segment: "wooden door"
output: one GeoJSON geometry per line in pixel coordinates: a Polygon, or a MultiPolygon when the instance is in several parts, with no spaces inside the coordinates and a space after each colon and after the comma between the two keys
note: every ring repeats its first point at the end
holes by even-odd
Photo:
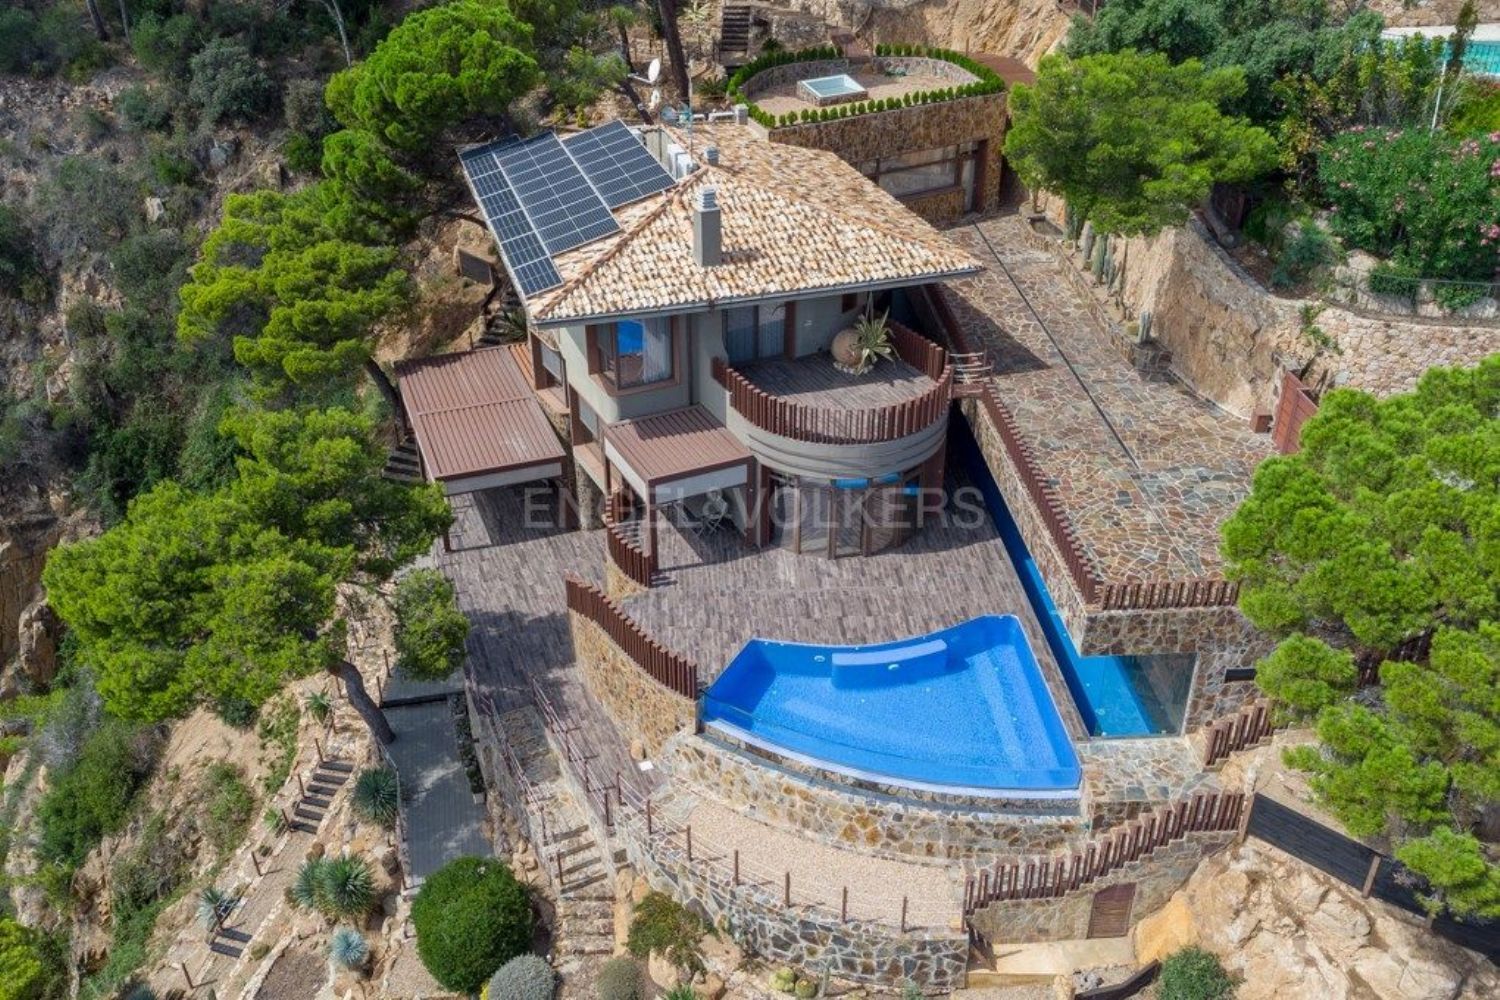
{"type": "Polygon", "coordinates": [[[1102,938],[1121,937],[1129,934],[1130,920],[1136,888],[1136,882],[1113,885],[1099,891],[1093,896],[1087,938],[1102,938]]]}

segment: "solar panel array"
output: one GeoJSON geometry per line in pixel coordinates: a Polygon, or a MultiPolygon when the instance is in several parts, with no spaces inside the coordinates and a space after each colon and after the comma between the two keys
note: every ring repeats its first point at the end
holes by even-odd
{"type": "Polygon", "coordinates": [[[531,296],[563,283],[552,257],[620,231],[611,209],[669,188],[674,181],[624,123],[618,121],[568,137],[566,145],[550,132],[524,140],[509,139],[462,153],[460,160],[509,269],[523,296],[531,296]]]}
{"type": "Polygon", "coordinates": [[[672,176],[623,122],[617,120],[565,138],[562,143],[610,208],[617,208],[671,187],[673,182],[672,176]]]}

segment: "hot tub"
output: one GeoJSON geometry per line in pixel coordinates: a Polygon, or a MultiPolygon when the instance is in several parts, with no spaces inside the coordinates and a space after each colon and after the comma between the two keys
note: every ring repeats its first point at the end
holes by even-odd
{"type": "Polygon", "coordinates": [[[931,634],[897,642],[860,646],[824,646],[751,639],[703,696],[704,727],[774,754],[853,778],[926,790],[995,797],[1065,798],[1077,796],[1081,777],[1079,762],[1020,624],[1014,616],[983,616],[931,634]]]}
{"type": "Polygon", "coordinates": [[[847,73],[799,81],[797,85],[798,97],[819,107],[861,100],[868,98],[868,93],[864,86],[847,73]]]}

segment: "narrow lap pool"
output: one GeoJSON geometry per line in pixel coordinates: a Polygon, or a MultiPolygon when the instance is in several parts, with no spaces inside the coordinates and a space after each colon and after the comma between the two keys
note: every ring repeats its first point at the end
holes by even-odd
{"type": "Polygon", "coordinates": [[[769,750],[852,777],[919,788],[986,796],[1065,797],[1076,795],[1080,780],[1079,762],[1018,621],[1012,616],[985,616],[915,639],[864,646],[820,646],[755,639],[748,642],[704,695],[704,726],[769,750]]]}

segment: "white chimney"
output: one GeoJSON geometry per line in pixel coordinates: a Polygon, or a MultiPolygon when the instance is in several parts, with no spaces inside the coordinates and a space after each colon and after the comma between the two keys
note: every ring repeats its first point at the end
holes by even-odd
{"type": "Polygon", "coordinates": [[[722,221],[715,188],[705,187],[700,189],[694,203],[693,218],[693,246],[695,260],[700,267],[712,267],[722,263],[722,221]]]}

